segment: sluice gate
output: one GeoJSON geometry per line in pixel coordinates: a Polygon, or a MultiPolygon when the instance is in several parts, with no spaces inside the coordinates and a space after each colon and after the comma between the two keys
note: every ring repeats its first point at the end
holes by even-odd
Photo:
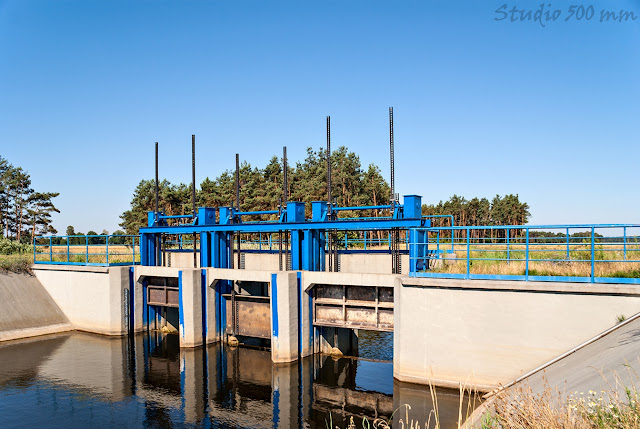
{"type": "Polygon", "coordinates": [[[225,305],[226,313],[225,336],[261,338],[271,340],[271,334],[270,330],[271,322],[271,302],[268,293],[269,287],[268,283],[262,282],[234,282],[231,293],[221,295],[226,301],[225,305]]]}
{"type": "Polygon", "coordinates": [[[151,306],[155,306],[179,308],[179,292],[178,279],[169,277],[148,277],[146,281],[147,283],[147,304],[151,306]]]}
{"type": "Polygon", "coordinates": [[[313,320],[314,326],[336,327],[342,328],[361,329],[380,331],[393,331],[394,326],[393,307],[393,287],[335,285],[321,284],[314,287],[313,292],[313,320]]]}

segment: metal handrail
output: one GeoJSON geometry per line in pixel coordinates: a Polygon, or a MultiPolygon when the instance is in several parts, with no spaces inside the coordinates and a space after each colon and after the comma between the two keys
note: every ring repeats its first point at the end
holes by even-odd
{"type": "Polygon", "coordinates": [[[33,264],[80,265],[105,266],[128,265],[136,265],[140,263],[140,238],[136,235],[117,235],[98,234],[94,235],[64,235],[38,236],[33,238],[33,264]],[[124,246],[132,251],[122,252],[114,251],[114,246],[124,246]],[[104,252],[89,251],[96,248],[104,248],[104,252]],[[61,247],[66,251],[58,252],[53,250],[61,247]],[[83,248],[81,252],[72,251],[78,248],[83,248]]]}
{"type": "Polygon", "coordinates": [[[635,228],[640,232],[640,224],[563,224],[561,225],[517,225],[461,226],[417,228],[414,230],[427,232],[426,239],[421,242],[410,242],[410,260],[423,263],[411,263],[412,270],[409,275],[426,277],[449,278],[555,281],[570,281],[600,283],[640,283],[640,239],[639,235],[629,236],[628,230],[635,228]],[[464,273],[438,272],[430,271],[427,259],[440,258],[440,234],[448,232],[465,231],[465,237],[451,238],[453,253],[457,245],[465,255],[461,258],[455,253],[447,257],[451,261],[461,261],[467,264],[464,273]],[[560,263],[589,264],[589,272],[582,276],[542,275],[531,269],[530,263],[560,263]],[[484,274],[472,273],[472,266],[475,261],[490,262],[524,262],[524,271],[523,275],[503,274],[484,274]],[[626,271],[612,271],[610,276],[595,272],[597,264],[610,264],[621,263],[626,271]],[[471,231],[498,231],[497,237],[471,237],[471,231]],[[530,232],[540,230],[549,231],[562,230],[561,234],[545,236],[532,236],[530,232]],[[615,229],[622,230],[622,234],[615,236],[600,235],[595,232],[603,229],[608,230],[615,229]],[[418,248],[425,251],[432,245],[436,245],[436,252],[423,252],[421,257],[416,256],[418,248]],[[583,235],[571,235],[571,230],[579,230],[583,235]],[[633,254],[637,258],[629,258],[629,252],[638,252],[633,254]],[[418,265],[424,269],[418,270],[418,265]]]}

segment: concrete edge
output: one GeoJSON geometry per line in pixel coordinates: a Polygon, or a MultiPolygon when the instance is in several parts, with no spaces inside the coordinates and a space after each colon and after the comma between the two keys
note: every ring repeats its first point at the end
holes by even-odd
{"type": "Polygon", "coordinates": [[[597,341],[615,331],[640,318],[640,312],[617,324],[594,337],[580,344],[555,358],[526,373],[512,381],[502,386],[493,389],[484,395],[483,398],[486,399],[493,397],[511,387],[521,382],[531,376],[541,371],[543,371],[551,365],[566,358],[567,357],[585,347],[597,341]]]}
{"type": "MultiPolygon", "coordinates": [[[[409,376],[399,376],[394,372],[394,378],[399,381],[423,386],[427,386],[430,384],[434,386],[456,390],[460,389],[460,383],[447,380],[443,380],[435,378],[428,378],[409,376]]],[[[481,384],[465,383],[464,385],[465,389],[475,391],[480,394],[494,390],[497,386],[493,385],[487,385],[481,384]]]]}
{"type": "Polygon", "coordinates": [[[26,328],[8,331],[0,332],[0,342],[28,338],[45,335],[66,332],[75,330],[75,327],[69,323],[65,323],[63,324],[57,324],[31,328],[26,328]]]}
{"type": "Polygon", "coordinates": [[[601,283],[537,282],[498,280],[458,279],[448,279],[417,277],[401,276],[402,286],[411,287],[448,288],[479,290],[495,290],[521,292],[534,292],[588,294],[623,295],[640,295],[640,288],[633,284],[605,283],[601,283]]]}
{"type": "Polygon", "coordinates": [[[103,329],[97,329],[93,327],[88,327],[76,324],[77,325],[72,325],[74,330],[83,332],[88,333],[100,335],[114,337],[119,337],[127,335],[127,331],[115,331],[103,329]]]}
{"type": "Polygon", "coordinates": [[[83,272],[104,273],[108,273],[110,267],[102,266],[78,266],[74,265],[40,264],[31,264],[31,270],[36,271],[40,270],[43,271],[60,271],[83,272]]]}
{"type": "Polygon", "coordinates": [[[208,286],[210,286],[219,280],[244,281],[253,281],[271,283],[271,274],[285,272],[297,273],[297,270],[293,271],[261,270],[239,270],[219,268],[204,268],[207,273],[207,280],[208,286]]]}
{"type": "Polygon", "coordinates": [[[302,271],[302,281],[304,286],[304,290],[308,290],[317,284],[347,284],[351,286],[367,286],[390,287],[394,287],[396,280],[400,275],[396,274],[362,273],[324,272],[302,271]],[[338,279],[338,282],[332,279],[333,276],[338,279]]]}

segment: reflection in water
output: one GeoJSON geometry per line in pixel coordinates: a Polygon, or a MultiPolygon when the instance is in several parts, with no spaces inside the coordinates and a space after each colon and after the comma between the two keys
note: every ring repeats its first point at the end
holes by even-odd
{"type": "MultiPolygon", "coordinates": [[[[193,349],[179,349],[178,336],[155,333],[115,339],[80,333],[71,333],[0,345],[0,423],[3,428],[40,426],[65,428],[74,427],[192,427],[291,428],[299,427],[325,428],[330,415],[334,426],[346,427],[350,416],[372,419],[381,416],[388,417],[402,404],[408,403],[412,406],[411,416],[425,421],[431,408],[431,399],[427,388],[393,381],[392,363],[315,355],[291,364],[272,364],[269,351],[244,347],[232,348],[219,344],[193,349]]],[[[458,395],[444,392],[438,395],[440,413],[448,421],[440,421],[445,428],[455,424],[458,413],[458,395]]]]}

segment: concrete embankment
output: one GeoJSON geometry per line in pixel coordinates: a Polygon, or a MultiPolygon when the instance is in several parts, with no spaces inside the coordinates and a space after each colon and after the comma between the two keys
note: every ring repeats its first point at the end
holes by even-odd
{"type": "Polygon", "coordinates": [[[614,397],[625,398],[625,388],[636,389],[640,382],[640,312],[630,318],[590,339],[502,387],[485,395],[486,401],[482,406],[476,409],[466,422],[465,429],[480,428],[484,413],[495,411],[494,402],[499,395],[514,395],[520,392],[528,392],[533,396],[543,395],[545,391],[550,391],[561,400],[565,401],[571,396],[593,398],[589,392],[595,392],[595,397],[614,397]]]}
{"type": "Polygon", "coordinates": [[[25,274],[4,273],[0,275],[0,341],[9,340],[72,330],[73,327],[63,312],[36,277],[25,274]]]}
{"type": "Polygon", "coordinates": [[[515,381],[510,387],[513,389],[525,386],[535,394],[540,394],[548,387],[558,389],[559,393],[565,396],[575,393],[594,391],[599,395],[604,391],[610,394],[614,392],[621,397],[625,397],[625,388],[639,387],[640,382],[640,313],[582,344],[515,381]]]}

